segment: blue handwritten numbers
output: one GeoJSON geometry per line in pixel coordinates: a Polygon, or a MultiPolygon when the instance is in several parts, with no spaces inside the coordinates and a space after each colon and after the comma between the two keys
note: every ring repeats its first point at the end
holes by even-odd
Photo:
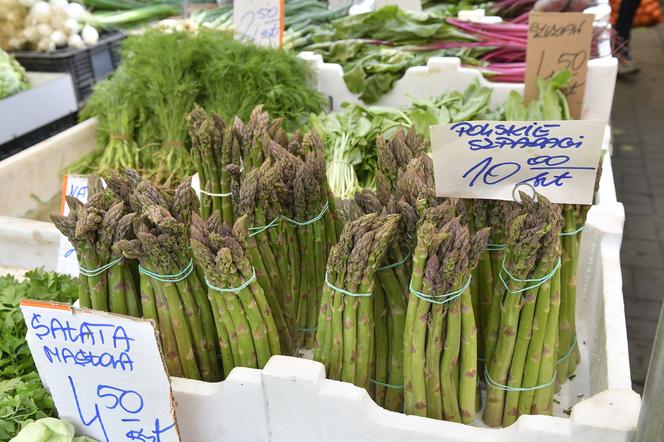
{"type": "Polygon", "coordinates": [[[241,40],[252,41],[257,44],[267,46],[281,46],[282,24],[282,7],[281,0],[235,0],[234,5],[236,32],[237,37],[241,40]]]}
{"type": "Polygon", "coordinates": [[[600,153],[607,123],[597,120],[565,120],[561,121],[466,121],[430,126],[436,190],[437,196],[450,197],[513,200],[514,189],[522,185],[527,185],[553,202],[559,203],[582,204],[592,204],[595,179],[599,165],[600,153]]]}

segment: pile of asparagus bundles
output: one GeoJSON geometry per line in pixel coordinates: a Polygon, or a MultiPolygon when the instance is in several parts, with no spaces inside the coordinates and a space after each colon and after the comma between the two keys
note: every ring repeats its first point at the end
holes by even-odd
{"type": "Polygon", "coordinates": [[[250,263],[247,253],[247,231],[244,216],[237,220],[234,231],[222,223],[219,214],[215,213],[204,222],[198,215],[194,215],[191,231],[191,244],[196,260],[204,270],[208,293],[213,309],[223,367],[225,377],[235,367],[263,368],[272,355],[281,354],[279,337],[269,304],[261,285],[256,282],[256,272],[250,263]]]}
{"type": "Polygon", "coordinates": [[[202,198],[201,213],[205,217],[218,212],[221,222],[230,227],[239,216],[245,216],[248,230],[247,252],[256,271],[256,276],[270,305],[284,354],[295,354],[298,347],[311,348],[313,343],[327,257],[340,232],[340,224],[336,218],[335,205],[327,183],[322,142],[314,133],[296,134],[289,138],[282,128],[280,119],[271,120],[259,105],[252,113],[246,124],[236,118],[232,124],[227,124],[214,114],[210,115],[198,107],[188,116],[193,143],[192,154],[200,176],[202,198]]]}
{"type": "Polygon", "coordinates": [[[74,197],[65,197],[70,210],[68,216],[52,215],[51,219],[62,234],[68,238],[75,249],[79,262],[79,301],[81,307],[140,317],[141,309],[139,298],[137,273],[135,261],[123,259],[114,246],[119,242],[132,235],[132,222],[135,216],[128,205],[115,193],[109,189],[104,189],[101,178],[97,175],[91,175],[88,180],[88,202],[84,204],[74,197]]]}
{"type": "Polygon", "coordinates": [[[157,325],[167,368],[170,375],[210,381],[221,380],[221,371],[217,358],[217,334],[213,314],[204,284],[191,257],[189,235],[192,213],[198,210],[198,201],[189,179],[182,182],[173,193],[159,190],[148,181],[143,181],[135,185],[130,172],[127,181],[117,174],[108,184],[123,190],[137,215],[133,227],[136,239],[118,241],[115,248],[126,257],[140,261],[141,301],[144,318],[154,320],[157,325]]]}

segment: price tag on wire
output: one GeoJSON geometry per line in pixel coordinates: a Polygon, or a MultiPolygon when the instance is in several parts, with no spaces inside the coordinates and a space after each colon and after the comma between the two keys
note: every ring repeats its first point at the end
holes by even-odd
{"type": "Polygon", "coordinates": [[[590,57],[594,15],[590,14],[566,12],[562,13],[534,12],[529,13],[524,100],[528,102],[538,97],[538,78],[550,79],[555,73],[565,69],[571,71],[572,79],[562,90],[567,98],[572,118],[581,118],[587,70],[587,63],[590,57]]]}
{"type": "MultiPolygon", "coordinates": [[[[76,175],[68,175],[64,177],[62,186],[60,214],[66,216],[69,212],[69,208],[66,202],[65,196],[70,196],[76,198],[86,204],[88,195],[88,186],[87,177],[76,175]]],[[[60,273],[68,274],[72,276],[78,276],[78,261],[74,247],[64,235],[60,234],[59,248],[56,266],[56,271],[60,273]]]]}
{"type": "Polygon", "coordinates": [[[436,190],[437,196],[485,199],[514,200],[519,189],[532,194],[533,190],[555,203],[592,204],[595,184],[606,122],[597,120],[521,122],[474,121],[430,126],[436,190]]]}
{"type": "Polygon", "coordinates": [[[251,41],[258,45],[273,47],[282,47],[284,30],[284,0],[234,0],[233,9],[233,18],[236,38],[242,41],[251,41]]]}

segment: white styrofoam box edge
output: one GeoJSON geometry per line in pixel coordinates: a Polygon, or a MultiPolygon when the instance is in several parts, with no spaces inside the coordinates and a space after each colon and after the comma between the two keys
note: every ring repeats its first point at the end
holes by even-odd
{"type": "MultiPolygon", "coordinates": [[[[462,67],[460,59],[455,57],[433,57],[428,60],[427,65],[409,68],[403,77],[395,82],[393,89],[382,97],[375,105],[403,107],[411,103],[413,99],[424,99],[436,97],[447,91],[454,90],[462,91],[476,80],[481,86],[492,88],[491,106],[495,107],[503,103],[512,90],[523,93],[524,84],[492,82],[487,80],[478,69],[462,67]]],[[[610,57],[589,60],[582,112],[582,119],[609,120],[617,72],[617,59],[610,57]]],[[[350,92],[345,84],[341,65],[334,63],[325,63],[321,55],[306,51],[299,54],[301,58],[309,63],[316,75],[315,86],[318,91],[331,98],[332,110],[337,111],[341,110],[341,104],[345,102],[362,103],[358,95],[350,92]]]]}
{"type": "Polygon", "coordinates": [[[71,76],[65,73],[44,73],[28,72],[27,77],[31,88],[0,100],[0,144],[5,143],[77,111],[77,102],[71,76]]]}
{"type": "Polygon", "coordinates": [[[89,119],[42,142],[10,157],[0,162],[0,182],[2,190],[0,194],[0,216],[23,217],[31,210],[60,193],[62,183],[61,170],[81,158],[96,147],[95,143],[96,119],[89,119]]]}
{"type": "Polygon", "coordinates": [[[418,12],[422,11],[422,4],[421,0],[364,0],[351,7],[349,10],[349,15],[356,15],[371,12],[385,6],[392,5],[397,5],[402,9],[418,12]]]}
{"type": "Polygon", "coordinates": [[[56,270],[56,265],[60,233],[52,223],[37,221],[26,219],[0,216],[0,266],[24,269],[32,269],[36,267],[43,267],[48,271],[56,270]]]}

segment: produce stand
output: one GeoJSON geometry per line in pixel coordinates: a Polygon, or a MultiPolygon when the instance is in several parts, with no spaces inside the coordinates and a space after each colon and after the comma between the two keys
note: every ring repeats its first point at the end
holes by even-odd
{"type": "MultiPolygon", "coordinates": [[[[211,9],[131,34],[126,43],[121,70],[93,89],[118,67],[121,32],[109,34],[87,49],[64,49],[81,24],[66,11],[49,17],[45,3],[28,8],[42,21],[42,43],[54,33],[53,53],[16,53],[24,67],[67,74],[29,73],[32,88],[0,102],[1,142],[25,140],[39,127],[82,117],[83,121],[0,161],[0,275],[25,275],[26,281],[0,278],[0,293],[16,293],[1,313],[22,314],[13,351],[27,358],[14,373],[18,383],[32,376],[49,403],[38,417],[58,415],[69,442],[78,434],[101,440],[320,442],[352,441],[633,442],[647,412],[631,382],[620,253],[626,212],[615,191],[611,115],[618,63],[606,38],[609,10],[605,1],[581,14],[518,13],[518,17],[483,17],[491,8],[465,12],[462,5],[403,2],[404,9],[368,1],[350,9],[329,9],[319,3],[266,1],[211,9]],[[342,64],[328,63],[319,53],[276,50],[274,44],[317,51],[342,64]],[[391,36],[386,22],[405,26],[391,36]],[[473,28],[464,19],[488,26],[473,28]]],[[[92,5],[99,28],[142,20],[130,10],[143,7],[156,18],[174,6],[137,1],[120,13],[109,4],[92,5]]],[[[21,437],[48,422],[29,418],[0,432],[21,437]]]]}

